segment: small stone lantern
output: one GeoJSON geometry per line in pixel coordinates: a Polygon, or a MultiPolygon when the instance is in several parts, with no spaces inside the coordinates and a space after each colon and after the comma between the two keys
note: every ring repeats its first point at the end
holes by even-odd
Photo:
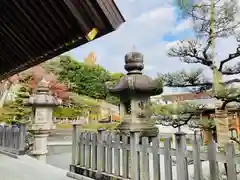
{"type": "Polygon", "coordinates": [[[125,69],[128,73],[120,79],[118,83],[111,87],[108,83],[108,89],[111,94],[116,96],[120,96],[120,124],[117,129],[122,133],[127,134],[130,132],[136,132],[140,133],[140,136],[145,136],[152,137],[157,136],[158,132],[158,128],[155,127],[155,123],[151,120],[150,105],[150,96],[161,94],[163,90],[162,85],[159,81],[155,81],[151,79],[151,78],[147,76],[142,74],[142,70],[144,69],[143,59],[143,55],[138,52],[129,52],[125,57],[125,69]]]}
{"type": "Polygon", "coordinates": [[[38,85],[36,93],[31,96],[26,104],[26,106],[31,106],[32,108],[32,116],[31,118],[32,122],[32,126],[30,130],[33,134],[34,138],[34,147],[32,153],[32,155],[36,157],[36,159],[46,162],[47,146],[47,138],[53,125],[52,118],[53,107],[54,107],[60,104],[59,103],[56,99],[56,98],[51,95],[50,96],[49,89],[48,85],[43,79],[38,85]]]}

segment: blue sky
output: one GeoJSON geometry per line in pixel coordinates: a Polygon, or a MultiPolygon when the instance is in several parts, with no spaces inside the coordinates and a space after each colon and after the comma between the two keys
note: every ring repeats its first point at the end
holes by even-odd
{"type": "MultiPolygon", "coordinates": [[[[171,58],[167,56],[166,48],[171,44],[178,40],[189,39],[193,38],[193,34],[191,30],[191,22],[187,19],[183,20],[179,20],[178,12],[175,6],[173,6],[172,0],[115,0],[115,1],[127,22],[122,25],[114,32],[72,50],[67,53],[77,60],[82,61],[91,51],[95,52],[97,59],[97,63],[101,65],[112,72],[125,72],[124,68],[124,58],[125,54],[131,51],[134,45],[137,51],[143,53],[144,57],[145,68],[144,73],[150,76],[156,76],[158,72],[165,73],[185,69],[189,69],[197,65],[188,65],[183,63],[177,58],[171,58]]],[[[236,43],[230,40],[231,46],[229,43],[226,48],[226,40],[219,42],[216,48],[220,57],[227,56],[229,51],[236,47],[236,43]],[[226,54],[224,50],[228,50],[226,54]]]]}
{"type": "Polygon", "coordinates": [[[143,52],[145,59],[145,73],[151,76],[155,76],[159,72],[163,72],[174,71],[181,68],[180,63],[177,59],[174,60],[166,56],[166,46],[169,41],[174,41],[178,39],[188,38],[190,30],[185,27],[180,27],[184,22],[177,20],[176,11],[170,0],[127,0],[115,0],[115,1],[126,20],[126,23],[119,27],[119,29],[112,33],[73,50],[68,53],[76,59],[81,61],[92,51],[94,51],[97,57],[97,63],[103,66],[113,72],[121,71],[124,72],[123,65],[124,67],[124,58],[125,54],[131,51],[133,46],[135,46],[137,51],[143,52]]]}

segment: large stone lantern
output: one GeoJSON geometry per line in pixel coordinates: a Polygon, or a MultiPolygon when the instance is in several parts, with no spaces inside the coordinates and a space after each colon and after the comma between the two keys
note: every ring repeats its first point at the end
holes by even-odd
{"type": "Polygon", "coordinates": [[[33,134],[34,138],[34,145],[32,153],[32,155],[36,157],[36,159],[41,160],[45,162],[46,161],[47,147],[47,138],[51,129],[52,129],[52,117],[53,107],[54,107],[60,104],[59,103],[56,99],[56,98],[51,95],[50,96],[48,85],[43,79],[38,85],[36,92],[36,93],[31,96],[26,104],[26,106],[31,106],[32,108],[32,116],[31,118],[32,122],[32,126],[30,130],[33,134]]]}
{"type": "Polygon", "coordinates": [[[158,128],[155,127],[155,123],[151,120],[150,105],[150,96],[158,95],[162,93],[162,85],[159,81],[155,81],[151,79],[151,78],[147,76],[142,74],[142,70],[144,69],[143,59],[143,55],[138,52],[129,52],[125,57],[125,69],[127,72],[127,74],[121,78],[117,84],[113,86],[108,85],[109,92],[114,95],[120,97],[120,124],[117,129],[122,133],[139,132],[141,136],[156,136],[158,132],[158,128]]]}

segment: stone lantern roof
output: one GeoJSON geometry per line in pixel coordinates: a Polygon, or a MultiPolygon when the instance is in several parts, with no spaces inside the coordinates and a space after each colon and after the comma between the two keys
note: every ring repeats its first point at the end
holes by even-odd
{"type": "Polygon", "coordinates": [[[25,105],[28,106],[45,106],[49,107],[54,106],[58,106],[60,104],[56,98],[54,96],[50,95],[48,84],[46,81],[42,80],[38,85],[36,92],[36,93],[31,96],[25,105]]]}
{"type": "Polygon", "coordinates": [[[157,95],[162,93],[163,92],[162,83],[158,81],[152,79],[152,78],[142,74],[142,70],[144,69],[143,56],[141,53],[137,52],[131,52],[125,55],[125,64],[124,69],[128,72],[127,75],[123,76],[118,82],[115,86],[110,86],[108,83],[108,88],[109,92],[113,94],[118,95],[139,94],[145,94],[151,96],[157,95]]]}

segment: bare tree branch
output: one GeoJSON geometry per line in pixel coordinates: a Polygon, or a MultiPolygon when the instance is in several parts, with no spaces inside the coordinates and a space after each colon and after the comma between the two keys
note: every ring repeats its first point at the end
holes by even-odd
{"type": "MultiPolygon", "coordinates": [[[[214,0],[214,9],[215,13],[214,22],[214,35],[212,36],[211,28],[212,20],[210,16],[209,16],[211,9],[210,1],[204,1],[203,3],[194,5],[193,7],[184,12],[187,18],[191,18],[193,22],[193,28],[196,35],[197,39],[193,41],[188,40],[179,42],[173,47],[169,49],[168,55],[172,57],[179,57],[182,62],[189,63],[198,63],[214,69],[212,61],[214,55],[208,51],[212,44],[213,39],[220,38],[225,38],[236,35],[236,31],[240,26],[240,21],[236,18],[239,14],[239,8],[236,0],[232,0],[228,2],[224,2],[220,0],[214,0]]],[[[236,53],[230,54],[228,58],[221,61],[219,68],[218,67],[219,72],[222,72],[224,64],[234,59],[240,55],[239,51],[240,45],[237,49],[236,53]]],[[[238,75],[239,71],[224,71],[225,75],[231,75],[235,73],[238,75]]]]}
{"type": "Polygon", "coordinates": [[[236,78],[234,79],[233,79],[223,82],[224,85],[230,85],[234,83],[240,83],[240,79],[236,78]]]}
{"type": "MultiPolygon", "coordinates": [[[[158,74],[158,78],[159,78],[164,82],[164,86],[171,87],[205,87],[205,90],[208,90],[212,88],[213,84],[213,82],[206,78],[204,75],[203,71],[201,69],[197,69],[199,70],[188,72],[184,71],[184,70],[172,73],[162,74],[158,74]]],[[[240,83],[240,78],[235,78],[233,79],[232,79],[222,82],[222,85],[224,85],[228,86],[234,83],[240,83]]]]}
{"type": "Polygon", "coordinates": [[[190,114],[189,115],[186,119],[180,119],[182,118],[176,119],[177,120],[167,117],[162,117],[158,118],[161,120],[157,121],[159,125],[160,124],[164,126],[172,126],[174,128],[183,127],[181,126],[188,125],[189,121],[192,120],[192,119],[194,115],[190,114]]]}
{"type": "MultiPolygon", "coordinates": [[[[179,57],[181,61],[185,62],[186,63],[198,63],[210,67],[212,66],[212,62],[211,58],[208,59],[204,57],[204,56],[209,57],[211,56],[209,55],[207,55],[208,46],[206,46],[204,51],[205,51],[203,57],[202,55],[201,57],[202,51],[199,47],[202,46],[196,41],[179,41],[176,46],[171,47],[168,52],[168,55],[172,57],[179,57]]],[[[210,43],[209,46],[211,45],[210,43]]]]}
{"type": "Polygon", "coordinates": [[[203,72],[202,69],[197,69],[199,70],[189,72],[183,71],[185,70],[175,72],[173,73],[162,74],[158,74],[158,78],[162,79],[162,82],[163,80],[165,86],[174,87],[192,87],[200,85],[207,85],[205,84],[211,85],[212,83],[205,79],[202,72],[203,72]]]}

